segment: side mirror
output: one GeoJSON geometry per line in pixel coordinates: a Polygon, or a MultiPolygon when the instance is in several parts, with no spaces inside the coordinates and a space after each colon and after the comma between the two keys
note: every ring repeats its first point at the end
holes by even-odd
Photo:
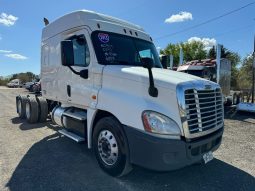
{"type": "Polygon", "coordinates": [[[71,40],[63,40],[65,41],[61,41],[61,53],[62,65],[65,66],[73,66],[74,64],[74,59],[73,48],[73,44],[71,40]]]}
{"type": "Polygon", "coordinates": [[[88,69],[83,69],[85,70],[81,70],[79,73],[80,77],[86,79],[88,79],[88,69]]]}
{"type": "Polygon", "coordinates": [[[143,57],[145,58],[141,58],[141,62],[144,68],[148,68],[149,69],[153,68],[154,64],[153,59],[148,57],[143,57]]]}

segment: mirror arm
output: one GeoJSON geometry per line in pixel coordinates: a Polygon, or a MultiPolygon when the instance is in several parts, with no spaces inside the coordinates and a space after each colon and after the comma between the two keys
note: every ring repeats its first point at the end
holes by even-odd
{"type": "Polygon", "coordinates": [[[149,76],[149,81],[150,85],[148,91],[150,96],[155,97],[159,96],[158,95],[158,89],[155,87],[154,82],[152,71],[152,69],[150,68],[148,68],[149,76]]]}
{"type": "Polygon", "coordinates": [[[80,72],[75,71],[71,66],[68,66],[68,67],[74,74],[79,75],[80,75],[80,72]]]}
{"type": "Polygon", "coordinates": [[[76,71],[70,66],[67,67],[75,74],[78,75],[83,78],[86,79],[88,78],[88,70],[86,69],[79,72],[76,71]]]}

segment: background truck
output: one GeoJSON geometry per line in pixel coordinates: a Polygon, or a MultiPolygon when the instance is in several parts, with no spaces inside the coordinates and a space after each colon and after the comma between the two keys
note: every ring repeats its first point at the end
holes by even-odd
{"type": "Polygon", "coordinates": [[[7,87],[11,88],[15,88],[22,87],[22,85],[19,79],[15,79],[11,80],[8,84],[7,82],[7,87]]]}
{"type": "Polygon", "coordinates": [[[231,100],[233,100],[230,93],[231,83],[231,62],[227,59],[223,58],[218,62],[220,62],[219,67],[219,71],[217,71],[217,61],[216,59],[212,59],[198,60],[190,61],[182,65],[180,65],[177,69],[178,72],[183,72],[203,78],[207,79],[214,82],[218,83],[221,87],[223,95],[224,94],[226,105],[228,101],[234,102],[231,100]]]}
{"type": "Polygon", "coordinates": [[[225,58],[221,58],[221,45],[217,45],[217,54],[216,59],[211,59],[195,60],[189,61],[185,63],[184,64],[182,60],[179,62],[181,63],[178,67],[173,67],[173,58],[169,58],[171,57],[167,55],[161,55],[162,65],[163,63],[164,68],[166,68],[180,72],[182,72],[197,76],[217,83],[220,85],[223,94],[225,99],[224,100],[224,104],[226,105],[237,104],[237,95],[230,91],[231,87],[231,61],[225,58]]]}
{"type": "Polygon", "coordinates": [[[159,171],[168,171],[203,161],[207,164],[213,157],[212,153],[220,146],[224,127],[222,95],[220,86],[213,82],[184,73],[163,69],[156,49],[150,36],[140,27],[122,20],[94,12],[82,10],[68,14],[45,26],[42,33],[41,52],[41,82],[42,96],[16,96],[17,114],[31,123],[45,122],[49,113],[52,121],[60,126],[60,133],[78,142],[86,142],[89,149],[93,149],[99,165],[104,171],[113,176],[122,176],[131,170],[133,164],[159,171]]]}

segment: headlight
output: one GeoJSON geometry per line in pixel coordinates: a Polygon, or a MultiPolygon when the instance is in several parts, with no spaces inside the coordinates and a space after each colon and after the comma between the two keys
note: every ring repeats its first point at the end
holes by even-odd
{"type": "Polygon", "coordinates": [[[181,132],[179,127],[174,120],[171,119],[166,116],[156,112],[150,111],[144,111],[142,115],[143,125],[144,123],[144,129],[149,132],[161,134],[174,135],[181,135],[181,132]]]}

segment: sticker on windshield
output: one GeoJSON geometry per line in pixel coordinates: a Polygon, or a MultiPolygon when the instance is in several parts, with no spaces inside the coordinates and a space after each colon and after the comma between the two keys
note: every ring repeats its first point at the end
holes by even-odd
{"type": "Polygon", "coordinates": [[[109,35],[104,33],[99,33],[98,36],[99,40],[104,43],[108,43],[109,41],[109,35]]]}

